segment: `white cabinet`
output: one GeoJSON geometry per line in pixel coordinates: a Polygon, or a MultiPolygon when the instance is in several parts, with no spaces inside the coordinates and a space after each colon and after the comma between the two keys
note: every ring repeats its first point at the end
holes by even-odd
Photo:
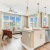
{"type": "Polygon", "coordinates": [[[41,30],[37,31],[34,31],[34,48],[36,48],[44,44],[45,42],[45,31],[41,30]]]}
{"type": "Polygon", "coordinates": [[[38,47],[40,43],[39,40],[40,42],[40,33],[38,31],[34,31],[34,48],[38,47]]]}
{"type": "Polygon", "coordinates": [[[45,31],[42,32],[41,30],[40,37],[40,45],[43,45],[45,42],[45,31]]]}
{"type": "Polygon", "coordinates": [[[31,50],[32,48],[32,50],[44,44],[45,42],[45,30],[43,29],[33,29],[32,31],[28,30],[23,31],[22,34],[22,44],[25,48],[29,50],[30,49],[31,50]]]}

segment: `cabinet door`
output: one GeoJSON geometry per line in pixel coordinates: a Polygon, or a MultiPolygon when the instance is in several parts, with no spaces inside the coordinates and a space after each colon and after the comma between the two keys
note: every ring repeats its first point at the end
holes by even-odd
{"type": "Polygon", "coordinates": [[[40,43],[40,35],[39,31],[34,31],[34,48],[35,48],[39,47],[40,43]]]}
{"type": "Polygon", "coordinates": [[[44,44],[45,42],[45,31],[41,30],[36,30],[38,31],[34,31],[34,48],[36,48],[44,44]]]}
{"type": "Polygon", "coordinates": [[[45,42],[45,30],[41,30],[40,37],[40,46],[44,44],[45,42]]]}

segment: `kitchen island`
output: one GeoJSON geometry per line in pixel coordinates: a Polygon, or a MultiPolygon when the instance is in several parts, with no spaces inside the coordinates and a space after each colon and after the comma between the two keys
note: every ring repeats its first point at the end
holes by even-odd
{"type": "Polygon", "coordinates": [[[38,29],[28,30],[23,30],[22,35],[22,46],[26,48],[28,50],[33,50],[38,47],[44,44],[45,42],[45,30],[41,28],[42,29],[38,29]]]}

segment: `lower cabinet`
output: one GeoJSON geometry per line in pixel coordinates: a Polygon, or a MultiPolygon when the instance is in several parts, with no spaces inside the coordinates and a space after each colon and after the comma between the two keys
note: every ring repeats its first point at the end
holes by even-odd
{"type": "Polygon", "coordinates": [[[43,45],[45,42],[45,31],[41,33],[39,34],[41,34],[40,37],[40,45],[43,45]]]}
{"type": "Polygon", "coordinates": [[[36,29],[38,30],[27,31],[23,31],[22,34],[22,45],[28,50],[32,50],[44,44],[45,42],[45,30],[41,29],[36,29]]]}
{"type": "Polygon", "coordinates": [[[37,48],[40,44],[40,35],[38,31],[34,31],[34,48],[37,48]]]}
{"type": "Polygon", "coordinates": [[[44,44],[45,42],[45,31],[39,30],[41,31],[34,31],[34,48],[36,48],[44,44]]]}

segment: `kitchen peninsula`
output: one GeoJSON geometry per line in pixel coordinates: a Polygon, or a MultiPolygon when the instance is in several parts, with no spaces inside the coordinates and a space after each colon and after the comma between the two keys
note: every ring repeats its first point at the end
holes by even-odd
{"type": "Polygon", "coordinates": [[[24,47],[28,50],[33,50],[38,47],[44,44],[45,42],[45,29],[41,28],[37,28],[39,29],[27,30],[23,30],[22,35],[22,43],[23,47],[24,47]]]}

